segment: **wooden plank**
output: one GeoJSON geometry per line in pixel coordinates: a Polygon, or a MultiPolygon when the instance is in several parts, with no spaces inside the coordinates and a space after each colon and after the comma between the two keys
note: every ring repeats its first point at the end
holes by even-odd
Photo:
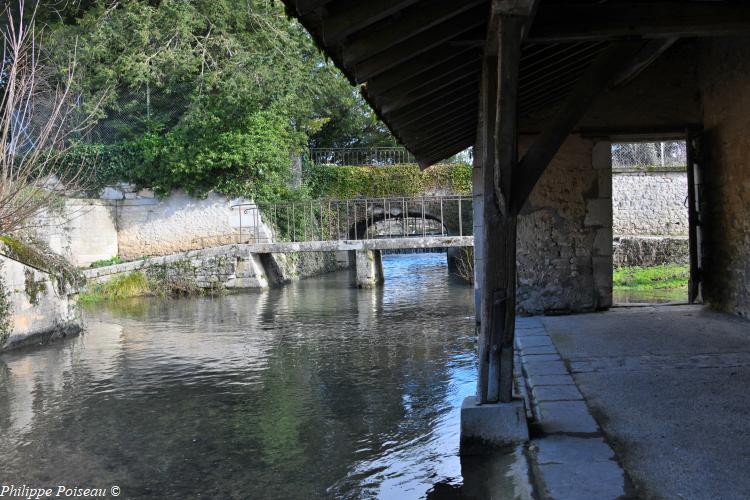
{"type": "Polygon", "coordinates": [[[469,53],[473,57],[464,57],[451,60],[446,64],[438,66],[421,74],[416,77],[408,79],[393,87],[384,91],[379,91],[368,82],[367,89],[370,94],[376,96],[378,100],[382,100],[396,98],[410,92],[414,92],[431,86],[437,84],[452,76],[456,76],[471,70],[481,70],[481,61],[479,55],[469,53]]]}
{"type": "Polygon", "coordinates": [[[418,163],[421,169],[427,168],[435,164],[444,159],[449,158],[465,150],[474,144],[476,139],[475,133],[457,139],[448,146],[432,154],[432,156],[425,155],[423,160],[418,163]]]}
{"type": "Polygon", "coordinates": [[[364,82],[431,49],[439,46],[466,33],[486,24],[486,14],[484,10],[475,8],[458,15],[449,22],[440,24],[427,31],[410,38],[401,43],[366,60],[352,68],[358,82],[364,82]]]}
{"type": "Polygon", "coordinates": [[[410,106],[395,111],[386,115],[388,119],[400,125],[410,123],[414,119],[418,119],[432,111],[452,105],[453,103],[471,100],[476,100],[476,91],[477,81],[473,82],[470,81],[447,92],[443,95],[433,98],[429,102],[421,103],[416,106],[410,106]]]}
{"type": "Polygon", "coordinates": [[[301,15],[305,15],[310,13],[332,2],[332,0],[296,0],[295,4],[297,12],[301,15]]]}
{"type": "Polygon", "coordinates": [[[405,135],[423,130],[430,130],[443,124],[451,123],[463,118],[464,116],[471,115],[476,121],[477,106],[477,102],[467,103],[457,108],[451,109],[450,113],[445,114],[433,115],[420,120],[411,124],[404,126],[400,126],[399,129],[405,135]]]}
{"type": "Polygon", "coordinates": [[[463,123],[455,125],[439,133],[434,134],[428,137],[424,137],[421,141],[410,142],[411,147],[420,151],[427,150],[434,152],[443,147],[447,144],[451,143],[454,137],[462,137],[467,134],[473,134],[476,129],[476,117],[472,120],[466,119],[463,123]]]}
{"type": "Polygon", "coordinates": [[[481,68],[473,68],[459,71],[447,75],[442,79],[426,88],[417,90],[401,96],[390,98],[383,98],[381,106],[382,112],[387,114],[403,108],[434,100],[437,94],[449,87],[460,87],[467,83],[475,84],[479,79],[478,73],[481,68]]]}
{"type": "Polygon", "coordinates": [[[416,3],[419,0],[378,0],[380,1],[349,2],[346,6],[334,11],[330,17],[324,19],[322,33],[327,45],[335,45],[345,37],[377,22],[387,18],[400,11],[416,3]]]}
{"type": "Polygon", "coordinates": [[[513,192],[512,211],[517,214],[520,210],[549,163],[587,110],[592,101],[626,70],[630,67],[633,59],[644,43],[639,41],[622,41],[614,44],[600,55],[579,81],[557,115],[531,146],[520,163],[517,174],[513,182],[513,192]]]}
{"type": "Polygon", "coordinates": [[[384,73],[368,80],[366,86],[374,92],[384,92],[396,86],[409,79],[420,77],[431,70],[446,64],[470,57],[479,62],[480,55],[479,51],[475,49],[463,48],[451,48],[443,46],[439,46],[411,59],[407,62],[396,66],[384,73]]]}
{"type": "Polygon", "coordinates": [[[633,37],[658,38],[716,36],[738,36],[750,34],[750,5],[744,2],[725,2],[642,1],[638,2],[604,2],[599,4],[570,2],[558,3],[542,3],[528,37],[529,42],[555,42],[611,39],[633,37]]]}
{"type": "Polygon", "coordinates": [[[385,23],[354,36],[344,48],[343,53],[344,64],[348,66],[358,63],[403,41],[450,19],[480,4],[485,5],[487,0],[472,0],[461,2],[453,0],[423,1],[404,11],[398,19],[385,23]]]}
{"type": "Polygon", "coordinates": [[[426,122],[435,120],[458,112],[467,107],[474,107],[476,110],[478,106],[478,98],[474,95],[461,94],[459,98],[455,100],[443,103],[443,104],[434,108],[427,112],[420,114],[408,119],[402,118],[398,120],[400,130],[416,125],[424,121],[426,122]]]}

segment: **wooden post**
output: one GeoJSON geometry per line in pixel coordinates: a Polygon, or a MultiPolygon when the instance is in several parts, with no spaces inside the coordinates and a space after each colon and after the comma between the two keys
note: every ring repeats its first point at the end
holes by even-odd
{"type": "Polygon", "coordinates": [[[512,401],[513,380],[513,353],[515,318],[516,258],[516,216],[511,210],[512,175],[517,163],[517,101],[520,48],[526,17],[499,14],[493,11],[490,22],[483,66],[480,119],[478,140],[483,172],[481,181],[483,190],[482,216],[483,234],[480,253],[483,260],[478,277],[480,291],[479,366],[478,397],[480,404],[512,401]]]}

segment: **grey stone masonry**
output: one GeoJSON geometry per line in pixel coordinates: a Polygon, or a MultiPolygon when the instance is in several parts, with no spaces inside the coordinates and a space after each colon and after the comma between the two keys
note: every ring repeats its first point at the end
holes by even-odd
{"type": "Polygon", "coordinates": [[[355,272],[355,285],[360,288],[370,288],[375,287],[383,283],[384,279],[382,259],[381,252],[377,250],[354,250],[355,272]]]}
{"type": "Polygon", "coordinates": [[[103,282],[116,276],[158,267],[185,274],[201,288],[212,289],[221,288],[230,289],[260,289],[269,287],[267,274],[259,255],[249,251],[246,245],[229,245],[210,249],[198,250],[160,257],[153,257],[116,265],[84,270],[83,273],[88,281],[103,282]]]}
{"type": "Polygon", "coordinates": [[[559,499],[614,499],[626,496],[628,480],[590,411],[574,380],[545,328],[543,318],[517,318],[516,343],[517,351],[520,358],[532,415],[532,426],[536,431],[530,445],[531,460],[541,497],[559,499]]]}

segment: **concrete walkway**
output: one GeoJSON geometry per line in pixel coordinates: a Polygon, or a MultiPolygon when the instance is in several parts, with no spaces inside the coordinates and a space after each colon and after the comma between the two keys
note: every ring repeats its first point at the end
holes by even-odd
{"type": "MultiPolygon", "coordinates": [[[[663,306],[616,309],[603,313],[537,319],[571,374],[591,413],[627,474],[625,485],[631,482],[635,489],[628,493],[642,498],[709,499],[750,498],[750,321],[713,312],[698,306],[663,306]]],[[[571,389],[554,391],[569,394],[571,389]]],[[[584,414],[581,422],[589,422],[584,414]]],[[[624,483],[617,477],[617,486],[624,483]]]]}

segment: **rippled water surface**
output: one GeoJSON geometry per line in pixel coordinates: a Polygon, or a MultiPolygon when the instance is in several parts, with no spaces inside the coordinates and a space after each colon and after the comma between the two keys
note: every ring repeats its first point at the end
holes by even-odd
{"type": "Polygon", "coordinates": [[[351,289],[346,271],[269,291],[221,297],[178,300],[143,300],[107,305],[86,312],[87,329],[84,336],[0,356],[0,483],[98,487],[121,486],[124,498],[266,498],[369,497],[396,498],[485,496],[490,489],[499,498],[528,495],[524,480],[524,459],[521,450],[462,464],[457,455],[460,402],[474,391],[475,373],[472,288],[453,281],[447,272],[444,254],[385,256],[386,286],[377,290],[351,289]]]}

